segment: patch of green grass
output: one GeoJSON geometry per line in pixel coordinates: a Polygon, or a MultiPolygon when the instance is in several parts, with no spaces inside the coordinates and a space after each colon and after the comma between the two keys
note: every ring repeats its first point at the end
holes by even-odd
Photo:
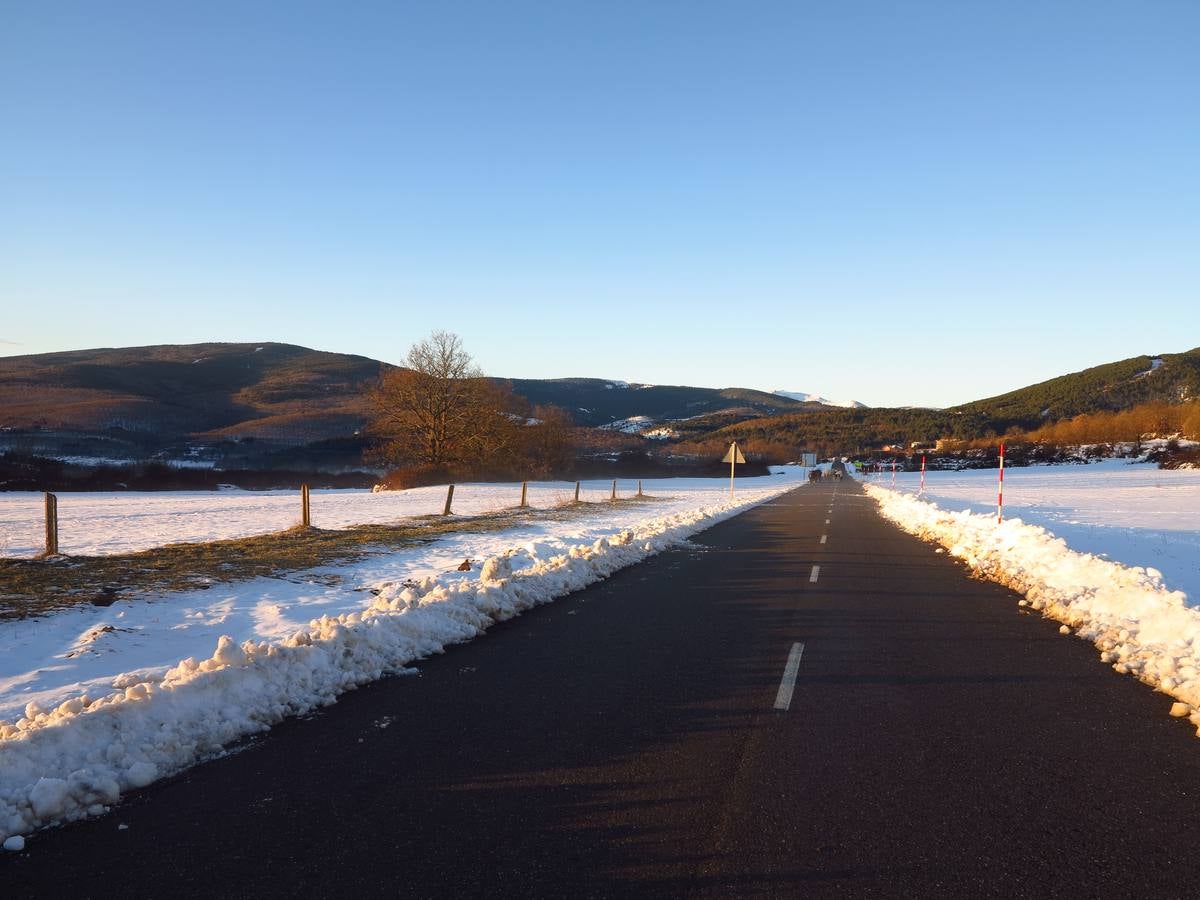
{"type": "MultiPolygon", "coordinates": [[[[614,510],[626,504],[652,502],[657,499],[645,496],[592,503],[568,501],[552,509],[515,508],[472,517],[422,516],[387,525],[363,525],[337,531],[298,527],[286,531],[238,539],[199,543],[179,543],[128,554],[100,556],[59,556],[42,559],[0,559],[0,620],[27,618],[70,607],[89,604],[106,606],[125,596],[203,589],[214,584],[249,580],[258,577],[277,577],[326,565],[353,562],[367,556],[420,545],[443,535],[495,532],[529,520],[567,520],[588,511],[614,510]]],[[[336,574],[320,576],[331,584],[338,580],[336,574]]]]}

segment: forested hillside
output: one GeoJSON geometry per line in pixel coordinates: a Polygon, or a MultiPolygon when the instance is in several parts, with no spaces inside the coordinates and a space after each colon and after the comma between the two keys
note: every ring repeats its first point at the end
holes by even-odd
{"type": "Polygon", "coordinates": [[[599,426],[637,416],[657,421],[676,420],[736,409],[747,415],[769,414],[823,407],[815,403],[806,403],[766,392],[739,388],[718,389],[675,385],[645,385],[586,378],[545,379],[515,379],[510,381],[514,392],[536,405],[555,405],[569,412],[578,425],[599,426]]]}
{"type": "MultiPolygon", "coordinates": [[[[0,451],[73,459],[186,461],[222,466],[337,470],[361,466],[369,441],[361,433],[370,415],[369,388],[391,367],[381,361],[284,344],[211,344],[95,350],[0,358],[0,451]]],[[[976,441],[1020,431],[1039,435],[1123,433],[1147,417],[1142,414],[1054,428],[1083,414],[1118,413],[1155,403],[1173,406],[1200,395],[1200,350],[1130,358],[949,409],[829,407],[749,389],[630,384],[600,378],[493,380],[536,406],[564,409],[576,426],[574,445],[581,460],[652,458],[660,462],[707,459],[735,439],[762,458],[784,462],[805,449],[823,454],[863,452],[889,446],[929,445],[942,438],[976,441]]]]}
{"type": "Polygon", "coordinates": [[[954,407],[963,413],[982,415],[992,429],[1002,433],[1012,426],[1029,429],[1084,413],[1121,410],[1151,402],[1177,403],[1200,396],[1200,347],[1183,353],[1141,356],[1091,368],[997,396],[954,407]]]}

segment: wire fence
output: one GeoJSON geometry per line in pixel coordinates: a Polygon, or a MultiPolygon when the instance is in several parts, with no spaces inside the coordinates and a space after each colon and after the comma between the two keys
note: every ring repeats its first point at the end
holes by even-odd
{"type": "Polygon", "coordinates": [[[171,493],[72,494],[61,497],[52,492],[0,498],[0,557],[45,558],[69,555],[106,555],[148,549],[166,544],[249,537],[300,528],[344,529],[358,525],[386,524],[424,516],[474,516],[506,510],[545,509],[581,503],[598,503],[645,497],[641,480],[605,480],[601,481],[478,483],[375,492],[335,490],[316,492],[304,484],[299,491],[171,493]]]}

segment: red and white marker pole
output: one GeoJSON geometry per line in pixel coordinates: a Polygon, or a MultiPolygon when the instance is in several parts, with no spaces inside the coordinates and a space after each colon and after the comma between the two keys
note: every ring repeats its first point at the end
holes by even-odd
{"type": "Polygon", "coordinates": [[[917,497],[922,495],[925,487],[926,457],[923,453],[921,463],[921,472],[920,485],[917,497]]]}
{"type": "Polygon", "coordinates": [[[998,492],[997,515],[997,523],[1002,522],[1003,497],[1004,469],[1005,451],[1005,443],[1001,443],[999,449],[999,477],[998,492]]]}

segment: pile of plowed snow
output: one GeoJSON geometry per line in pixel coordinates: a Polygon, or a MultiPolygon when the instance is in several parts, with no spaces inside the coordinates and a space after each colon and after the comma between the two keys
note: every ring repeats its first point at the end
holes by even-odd
{"type": "Polygon", "coordinates": [[[123,794],[219,753],[232,742],[292,716],[333,702],[342,692],[390,673],[402,672],[412,662],[482,634],[490,625],[582,588],[680,542],[705,528],[797,485],[787,477],[764,489],[743,492],[735,502],[710,492],[666,516],[648,504],[640,521],[589,542],[534,541],[488,557],[477,571],[380,584],[375,598],[354,611],[317,618],[283,638],[237,642],[223,635],[208,658],[186,658],[164,672],[127,671],[112,679],[103,691],[72,696],[49,709],[30,701],[17,721],[0,721],[0,842],[48,823],[101,814],[123,794]]]}
{"type": "Polygon", "coordinates": [[[1064,624],[1061,630],[1090,640],[1099,648],[1101,659],[1119,672],[1131,674],[1176,699],[1170,714],[1188,717],[1200,732],[1200,611],[1190,605],[1186,593],[1169,588],[1156,568],[1126,565],[1074,550],[1046,529],[1014,518],[998,522],[995,513],[977,514],[967,510],[947,511],[935,504],[879,486],[866,485],[867,493],[878,502],[883,515],[909,532],[939,544],[981,576],[1008,587],[1025,596],[1021,602],[1064,624]]]}

